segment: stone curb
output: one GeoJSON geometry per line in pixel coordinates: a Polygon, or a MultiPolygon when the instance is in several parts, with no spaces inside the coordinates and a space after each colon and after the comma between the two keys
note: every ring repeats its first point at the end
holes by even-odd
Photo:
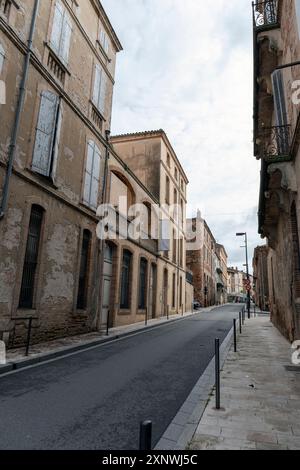
{"type": "MultiPolygon", "coordinates": [[[[133,330],[103,338],[94,340],[75,346],[68,346],[62,349],[51,352],[43,353],[36,357],[26,358],[20,360],[9,362],[5,365],[0,367],[0,376],[15,371],[19,371],[28,367],[44,363],[53,360],[63,358],[74,353],[97,347],[132,335],[141,333],[174,323],[182,321],[195,315],[203,313],[210,310],[201,311],[187,314],[183,317],[178,318],[152,325],[150,325],[134,330],[133,330]]],[[[213,309],[218,307],[212,307],[213,309]]]]}
{"type": "MultiPolygon", "coordinates": [[[[177,450],[179,451],[186,450],[192,440],[209,400],[209,397],[215,385],[215,358],[213,358],[197,383],[189,396],[173,420],[154,449],[158,451],[167,450],[177,450]]],[[[221,366],[223,367],[233,342],[233,327],[223,342],[220,349],[221,359],[221,366]]]]}

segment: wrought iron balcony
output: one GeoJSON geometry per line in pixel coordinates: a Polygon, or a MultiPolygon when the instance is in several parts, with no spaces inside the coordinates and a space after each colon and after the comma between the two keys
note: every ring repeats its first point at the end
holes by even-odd
{"type": "Polygon", "coordinates": [[[253,4],[253,16],[254,28],[257,30],[265,30],[274,28],[279,27],[279,7],[278,9],[279,0],[270,0],[266,1],[258,1],[253,4]]]}
{"type": "Polygon", "coordinates": [[[270,163],[282,162],[291,160],[291,125],[286,125],[284,126],[277,126],[266,128],[261,129],[257,143],[259,150],[259,156],[263,159],[270,163]]]}

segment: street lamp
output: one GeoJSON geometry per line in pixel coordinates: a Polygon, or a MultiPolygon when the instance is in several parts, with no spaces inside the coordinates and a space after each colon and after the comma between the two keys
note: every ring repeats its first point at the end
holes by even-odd
{"type": "Polygon", "coordinates": [[[245,248],[246,252],[246,271],[248,284],[247,289],[247,303],[248,317],[250,320],[251,314],[250,316],[251,304],[251,296],[249,287],[250,277],[249,271],[248,252],[248,240],[247,233],[245,232],[241,233],[237,233],[236,236],[239,237],[245,237],[245,246],[242,248],[245,248]]]}

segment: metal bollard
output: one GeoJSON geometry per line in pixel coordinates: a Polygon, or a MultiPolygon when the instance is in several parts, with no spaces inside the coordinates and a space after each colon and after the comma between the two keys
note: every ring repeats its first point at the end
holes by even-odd
{"type": "Polygon", "coordinates": [[[27,336],[26,351],[25,356],[28,357],[29,355],[30,341],[31,337],[32,323],[33,319],[31,318],[29,318],[28,332],[27,336]]]}
{"type": "Polygon", "coordinates": [[[152,422],[150,421],[145,421],[140,424],[140,437],[139,450],[142,451],[147,451],[152,450],[152,422]]]}
{"type": "Polygon", "coordinates": [[[239,312],[239,322],[240,334],[242,334],[242,314],[243,313],[239,312]]]}
{"type": "Polygon", "coordinates": [[[234,351],[236,354],[237,350],[237,324],[236,326],[237,320],[235,319],[233,320],[234,336],[234,351]]]}
{"type": "Polygon", "coordinates": [[[220,394],[220,339],[215,339],[215,378],[216,398],[216,409],[220,411],[221,406],[220,401],[221,401],[220,394]]]}
{"type": "Polygon", "coordinates": [[[167,307],[167,320],[169,320],[169,311],[170,307],[168,305],[167,307]]]}
{"type": "Polygon", "coordinates": [[[145,326],[149,325],[148,324],[148,308],[146,308],[145,313],[145,326]]]}

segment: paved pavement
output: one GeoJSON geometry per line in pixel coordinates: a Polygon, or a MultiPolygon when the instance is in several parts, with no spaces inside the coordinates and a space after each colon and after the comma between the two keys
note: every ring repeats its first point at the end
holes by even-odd
{"type": "Polygon", "coordinates": [[[237,355],[232,349],[229,354],[222,373],[222,384],[221,397],[223,410],[219,411],[215,410],[215,397],[210,399],[190,448],[194,450],[289,450],[300,450],[300,366],[292,372],[291,353],[291,346],[272,325],[266,315],[247,322],[243,335],[239,338],[238,351],[237,355]]]}
{"type": "Polygon", "coordinates": [[[217,309],[188,318],[182,321],[165,325],[86,351],[10,375],[0,378],[1,395],[0,400],[0,449],[80,449],[129,450],[137,448],[139,424],[141,420],[152,419],[154,426],[154,445],[159,440],[213,357],[214,338],[218,336],[222,340],[226,337],[232,326],[232,318],[237,315],[239,306],[232,305],[217,309]]]}

